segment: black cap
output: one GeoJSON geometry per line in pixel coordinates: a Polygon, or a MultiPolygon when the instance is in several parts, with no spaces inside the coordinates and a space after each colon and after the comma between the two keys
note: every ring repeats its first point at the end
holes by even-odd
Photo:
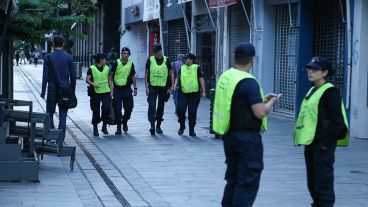
{"type": "Polygon", "coordinates": [[[161,49],[162,51],[162,48],[161,44],[154,44],[153,47],[153,52],[156,53],[160,51],[161,49]]]}
{"type": "Polygon", "coordinates": [[[311,60],[306,66],[306,68],[309,68],[319,70],[328,70],[328,76],[334,75],[335,71],[332,67],[332,64],[325,58],[318,56],[316,56],[311,59],[311,60]]]}
{"type": "Polygon", "coordinates": [[[184,59],[187,59],[196,60],[197,58],[194,54],[190,53],[186,54],[184,57],[184,59]]]}
{"type": "Polygon", "coordinates": [[[244,42],[240,42],[235,49],[235,58],[251,57],[255,56],[255,50],[254,46],[250,43],[244,42]]]}
{"type": "Polygon", "coordinates": [[[121,51],[123,53],[125,51],[127,51],[129,54],[130,56],[131,53],[129,48],[125,47],[123,47],[121,51]]]}

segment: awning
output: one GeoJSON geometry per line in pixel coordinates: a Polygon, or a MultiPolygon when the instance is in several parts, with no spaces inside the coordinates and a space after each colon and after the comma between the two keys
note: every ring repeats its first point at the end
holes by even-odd
{"type": "Polygon", "coordinates": [[[209,7],[212,8],[216,8],[223,7],[237,3],[237,0],[209,0],[209,7]]]}

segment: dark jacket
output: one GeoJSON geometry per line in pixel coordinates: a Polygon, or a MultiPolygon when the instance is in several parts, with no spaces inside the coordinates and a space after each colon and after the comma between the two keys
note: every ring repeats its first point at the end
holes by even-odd
{"type": "Polygon", "coordinates": [[[48,84],[48,91],[56,88],[56,82],[60,88],[65,88],[70,87],[74,92],[76,85],[76,73],[73,62],[73,57],[69,54],[62,50],[56,50],[51,53],[45,57],[45,62],[43,66],[42,89],[41,96],[45,94],[46,87],[48,84]],[[53,67],[53,71],[55,71],[55,75],[52,71],[49,64],[53,67]],[[51,63],[47,62],[50,59],[51,63]],[[49,59],[47,56],[51,56],[49,59]]]}
{"type": "Polygon", "coordinates": [[[337,140],[343,138],[347,131],[342,113],[341,106],[341,98],[339,90],[334,87],[326,90],[322,96],[319,102],[318,109],[318,119],[315,139],[314,139],[313,143],[320,143],[323,148],[327,148],[335,144],[337,140]]]}

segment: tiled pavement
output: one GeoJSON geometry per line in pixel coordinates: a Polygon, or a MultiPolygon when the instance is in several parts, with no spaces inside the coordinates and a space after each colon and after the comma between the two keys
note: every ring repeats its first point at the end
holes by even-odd
{"type": "MultiPolygon", "coordinates": [[[[77,85],[78,107],[69,111],[67,144],[78,146],[76,166],[74,172],[68,171],[69,159],[46,156],[40,162],[40,183],[0,183],[0,206],[121,206],[124,198],[131,206],[180,207],[207,207],[220,206],[223,188],[225,183],[223,179],[225,169],[222,142],[213,138],[208,132],[209,112],[209,102],[205,100],[201,102],[198,115],[197,138],[187,136],[188,130],[183,137],[177,135],[178,124],[174,112],[173,104],[170,100],[165,109],[163,128],[165,135],[150,136],[148,131],[147,104],[142,83],[139,84],[138,96],[134,98],[135,106],[129,126],[129,132],[120,136],[111,135],[107,136],[93,137],[90,121],[89,99],[86,95],[86,83],[82,80],[78,80],[77,85]],[[86,156],[85,151],[90,157],[86,156]]],[[[262,175],[260,190],[254,207],[274,206],[287,207],[309,206],[310,200],[306,186],[303,148],[292,146],[292,133],[293,121],[271,115],[269,130],[263,136],[265,152],[265,169],[262,175]]],[[[336,154],[335,175],[336,207],[359,207],[368,206],[368,140],[352,139],[349,148],[339,148],[336,154]]],[[[38,85],[41,81],[42,67],[22,66],[22,71],[15,67],[15,81],[14,88],[15,98],[33,100],[36,110],[42,111],[45,105],[44,101],[31,92],[40,90],[38,85]],[[25,79],[26,74],[32,81],[25,79]]],[[[115,129],[112,125],[108,130],[112,135],[115,129]]]]}

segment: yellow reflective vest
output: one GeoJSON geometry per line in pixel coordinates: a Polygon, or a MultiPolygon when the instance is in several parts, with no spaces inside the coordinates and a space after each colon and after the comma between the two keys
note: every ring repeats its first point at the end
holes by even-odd
{"type": "Polygon", "coordinates": [[[192,64],[191,66],[183,65],[180,70],[180,83],[181,89],[183,93],[191,93],[198,92],[199,90],[198,75],[197,73],[199,65],[197,64],[192,64]]]}
{"type": "Polygon", "coordinates": [[[167,56],[163,56],[163,63],[160,65],[158,65],[156,60],[155,57],[156,56],[151,56],[150,59],[150,82],[151,86],[158,86],[162,87],[166,86],[167,79],[168,75],[168,69],[166,64],[167,60],[167,56]]]}
{"type": "MultiPolygon", "coordinates": [[[[310,145],[313,141],[315,137],[316,133],[317,126],[318,120],[318,108],[319,102],[322,96],[326,90],[335,86],[330,83],[326,83],[319,88],[307,99],[305,98],[302,103],[296,124],[294,132],[294,141],[295,145],[310,145]]],[[[337,146],[347,146],[349,142],[349,134],[347,130],[347,133],[343,139],[337,141],[337,146]]],[[[343,102],[341,102],[341,108],[345,124],[348,130],[348,124],[347,120],[346,113],[343,102]]],[[[306,97],[311,93],[314,88],[313,86],[307,94],[306,97]]]]}
{"type": "Polygon", "coordinates": [[[110,92],[109,79],[109,73],[110,71],[108,66],[106,64],[104,67],[102,71],[99,71],[97,67],[94,65],[90,66],[90,67],[92,71],[93,83],[95,83],[99,85],[99,88],[94,88],[97,94],[110,92]]]}
{"type": "Polygon", "coordinates": [[[120,86],[125,86],[127,83],[128,78],[130,74],[132,66],[132,62],[130,59],[124,66],[120,59],[117,59],[117,65],[116,70],[114,76],[114,81],[115,85],[120,86]]]}
{"type": "MultiPolygon", "coordinates": [[[[231,114],[231,109],[233,94],[238,83],[242,80],[246,78],[251,78],[257,80],[254,76],[247,72],[243,71],[233,68],[231,68],[223,73],[220,77],[218,81],[215,93],[215,98],[214,103],[212,124],[212,128],[214,132],[221,135],[226,134],[230,126],[231,114]]],[[[262,120],[261,131],[265,131],[267,128],[267,115],[262,120]]],[[[263,101],[265,101],[264,93],[260,86],[260,93],[262,97],[263,101]]]]}

